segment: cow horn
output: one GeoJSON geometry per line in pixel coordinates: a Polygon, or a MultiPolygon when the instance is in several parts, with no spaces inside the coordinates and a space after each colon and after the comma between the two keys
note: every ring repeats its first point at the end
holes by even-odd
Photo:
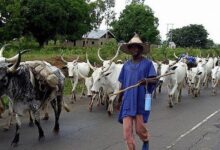
{"type": "Polygon", "coordinates": [[[15,64],[9,68],[7,70],[8,73],[12,73],[15,72],[18,67],[19,67],[21,59],[21,53],[19,50],[18,57],[15,64]]]}
{"type": "Polygon", "coordinates": [[[116,55],[110,60],[112,61],[116,58],[118,57],[121,46],[119,46],[117,50],[116,55]]]}
{"type": "Polygon", "coordinates": [[[178,58],[175,53],[174,51],[174,57],[177,58],[178,58]]]}
{"type": "Polygon", "coordinates": [[[77,62],[79,60],[79,56],[76,56],[78,57],[74,60],[72,61],[77,62]]]}
{"type": "Polygon", "coordinates": [[[10,45],[11,44],[5,44],[5,46],[4,44],[0,50],[0,57],[3,57],[3,51],[4,51],[6,46],[10,45]]]}
{"type": "Polygon", "coordinates": [[[101,58],[100,53],[100,49],[99,47],[97,54],[98,52],[98,56],[99,58],[102,62],[105,61],[105,60],[101,58]]]}
{"type": "Polygon", "coordinates": [[[202,57],[201,53],[201,49],[200,52],[200,59],[202,57]]]}
{"type": "Polygon", "coordinates": [[[86,57],[87,63],[92,70],[95,71],[96,69],[96,67],[92,66],[88,58],[88,54],[86,52],[86,57]]]}
{"type": "Polygon", "coordinates": [[[208,59],[210,55],[209,52],[207,57],[208,59]]]}
{"type": "Polygon", "coordinates": [[[163,64],[161,62],[156,60],[155,62],[160,65],[163,64]]]}
{"type": "MultiPolygon", "coordinates": [[[[9,63],[11,63],[16,62],[19,56],[19,54],[16,54],[16,55],[10,58],[6,58],[5,61],[9,63]]],[[[22,50],[20,53],[21,55],[25,53],[30,51],[30,49],[26,49],[28,50],[22,50]]]]}
{"type": "Polygon", "coordinates": [[[66,65],[68,62],[69,61],[66,61],[63,57],[63,52],[62,50],[61,59],[66,65]]]}

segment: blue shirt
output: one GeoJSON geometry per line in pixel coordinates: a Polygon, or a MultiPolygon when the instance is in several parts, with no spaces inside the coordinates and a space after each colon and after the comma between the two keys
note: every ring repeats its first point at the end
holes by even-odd
{"type": "MultiPolygon", "coordinates": [[[[118,121],[123,124],[123,118],[127,116],[135,117],[138,114],[142,114],[144,119],[145,124],[148,120],[149,112],[144,110],[145,97],[146,91],[145,86],[140,86],[128,90],[124,92],[122,100],[122,103],[119,115],[118,121]]],[[[120,74],[118,79],[121,84],[123,89],[137,83],[141,80],[145,78],[154,77],[156,76],[156,73],[153,64],[150,60],[143,58],[140,62],[136,63],[132,63],[132,61],[130,60],[126,62],[123,66],[120,74]]],[[[147,92],[150,93],[154,90],[155,84],[148,84],[147,88],[147,92]]]]}

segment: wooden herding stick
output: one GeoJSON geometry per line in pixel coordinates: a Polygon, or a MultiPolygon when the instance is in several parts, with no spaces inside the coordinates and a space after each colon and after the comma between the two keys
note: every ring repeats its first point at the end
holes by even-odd
{"type": "MultiPolygon", "coordinates": [[[[142,82],[140,82],[136,84],[128,87],[122,90],[117,91],[116,93],[110,94],[110,96],[117,95],[123,92],[132,88],[140,86],[142,82]]],[[[153,79],[158,79],[162,77],[174,74],[173,72],[171,73],[169,73],[155,77],[151,78],[147,78],[146,80],[153,79]]]]}

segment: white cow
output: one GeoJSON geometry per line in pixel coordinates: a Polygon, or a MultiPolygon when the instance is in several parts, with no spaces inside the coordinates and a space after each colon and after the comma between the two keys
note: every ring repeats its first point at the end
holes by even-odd
{"type": "Polygon", "coordinates": [[[208,87],[208,81],[211,76],[211,72],[214,66],[214,59],[212,57],[208,57],[206,60],[205,67],[204,65],[205,72],[205,74],[206,72],[205,77],[203,81],[203,85],[207,87],[208,87]]]}
{"type": "Polygon", "coordinates": [[[78,62],[79,57],[71,62],[66,61],[61,55],[61,60],[65,63],[67,68],[68,68],[68,76],[73,79],[71,80],[72,84],[72,94],[71,99],[73,104],[74,100],[76,101],[76,92],[75,92],[77,84],[78,84],[78,80],[82,78],[83,77],[79,75],[79,70],[80,72],[83,76],[88,77],[89,71],[90,73],[90,68],[88,63],[82,62],[78,62]]]}
{"type": "Polygon", "coordinates": [[[172,74],[172,75],[160,78],[160,82],[164,82],[167,86],[168,90],[169,102],[169,107],[173,107],[175,101],[175,103],[176,103],[180,102],[181,96],[181,92],[184,80],[186,76],[187,66],[186,64],[180,61],[175,64],[171,66],[167,64],[162,64],[161,67],[161,75],[165,75],[163,74],[172,72],[175,74],[172,74]]]}
{"type": "Polygon", "coordinates": [[[216,95],[216,88],[218,84],[218,83],[220,80],[220,66],[215,66],[212,70],[211,77],[212,75],[212,89],[213,95],[216,95]]]}
{"type": "MultiPolygon", "coordinates": [[[[177,61],[166,59],[162,62],[158,62],[159,66],[158,65],[159,70],[158,68],[158,74],[163,75],[165,74],[169,67],[170,66],[174,65],[176,62],[177,61]]],[[[165,79],[166,78],[160,78],[159,82],[157,86],[159,89],[159,93],[161,93],[162,86],[165,79]]]]}
{"type": "Polygon", "coordinates": [[[193,91],[191,91],[194,97],[198,97],[200,94],[201,85],[205,78],[206,73],[205,69],[204,64],[198,63],[197,67],[194,67],[190,69],[188,77],[191,82],[191,90],[193,91]]]}
{"type": "MultiPolygon", "coordinates": [[[[103,88],[107,94],[113,93],[119,90],[120,86],[120,82],[118,80],[119,75],[121,71],[123,65],[121,64],[116,64],[112,61],[118,56],[120,48],[120,47],[119,47],[115,56],[110,60],[106,60],[102,59],[99,53],[100,52],[100,48],[98,51],[98,55],[99,59],[103,62],[103,67],[102,65],[101,71],[95,80],[93,81],[93,85],[91,89],[93,93],[98,93],[101,87],[102,88],[103,88]]],[[[110,116],[113,112],[113,103],[116,98],[116,95],[114,95],[109,97],[108,106],[108,112],[110,116]]]]}

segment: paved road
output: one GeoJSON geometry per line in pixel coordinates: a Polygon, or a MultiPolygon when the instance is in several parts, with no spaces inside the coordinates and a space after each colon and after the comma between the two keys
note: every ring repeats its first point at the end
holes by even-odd
{"type": "MultiPolygon", "coordinates": [[[[193,98],[183,91],[183,95],[182,102],[171,109],[167,107],[167,96],[165,90],[153,101],[152,108],[153,109],[151,114],[148,127],[149,127],[151,136],[150,145],[151,150],[165,150],[169,146],[173,146],[169,149],[176,150],[220,150],[220,113],[218,112],[220,108],[220,101],[219,96],[211,96],[210,89],[203,89],[200,98],[193,98]]],[[[88,100],[84,98],[69,106],[72,108],[71,113],[63,112],[61,115],[60,123],[61,129],[59,135],[54,135],[52,131],[54,120],[52,113],[49,121],[42,121],[42,126],[45,132],[45,139],[39,142],[37,139],[38,137],[38,132],[36,127],[32,128],[28,127],[27,118],[23,118],[23,121],[19,146],[13,149],[20,150],[43,150],[41,149],[50,150],[122,150],[126,149],[124,145],[122,134],[122,126],[117,121],[117,114],[115,114],[109,118],[103,106],[94,108],[92,113],[88,112],[87,108],[88,100]]],[[[5,150],[12,149],[10,146],[10,142],[12,141],[15,129],[14,128],[7,132],[3,132],[0,126],[0,150],[5,150]]],[[[140,140],[136,136],[138,150],[140,149],[141,145],[140,140]]],[[[0,120],[0,124],[4,121],[0,120]]]]}

